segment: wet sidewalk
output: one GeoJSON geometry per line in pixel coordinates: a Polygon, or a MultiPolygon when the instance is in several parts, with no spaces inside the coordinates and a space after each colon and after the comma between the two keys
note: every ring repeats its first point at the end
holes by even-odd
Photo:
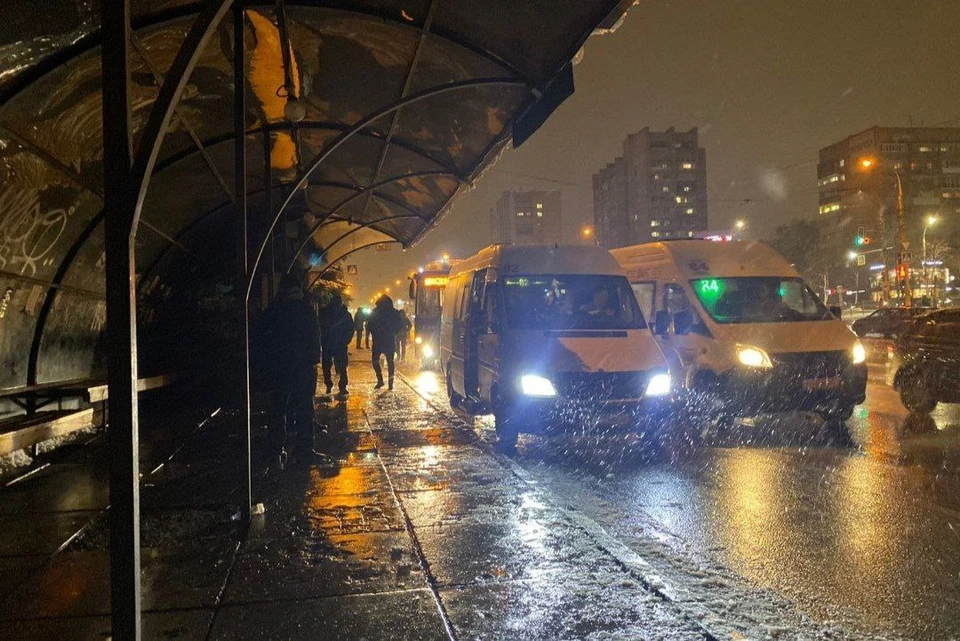
{"type": "MultiPolygon", "coordinates": [[[[411,383],[401,377],[394,392],[373,390],[373,372],[365,362],[351,365],[352,396],[345,402],[320,403],[317,416],[323,428],[280,451],[276,440],[259,439],[254,499],[265,506],[246,534],[231,517],[239,484],[237,415],[226,412],[205,424],[167,463],[144,478],[144,637],[169,639],[703,639],[697,623],[661,596],[642,569],[610,551],[602,539],[571,517],[571,506],[559,507],[445,407],[434,406],[414,388],[437,384],[431,373],[411,383]]],[[[0,604],[0,623],[6,639],[104,639],[109,633],[109,593],[105,521],[100,520],[0,604]]]]}

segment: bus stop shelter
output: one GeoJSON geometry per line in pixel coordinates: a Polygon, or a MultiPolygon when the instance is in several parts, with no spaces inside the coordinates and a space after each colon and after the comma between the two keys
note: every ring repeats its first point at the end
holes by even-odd
{"type": "MultiPolygon", "coordinates": [[[[101,0],[100,4],[77,0],[14,1],[7,4],[0,35],[0,283],[6,306],[26,313],[0,315],[0,388],[54,383],[89,376],[101,363],[108,373],[111,461],[110,545],[113,635],[117,639],[139,639],[140,594],[137,382],[139,364],[163,365],[177,340],[181,311],[195,305],[199,293],[229,281],[248,318],[251,301],[266,296],[277,273],[309,270],[319,272],[354,251],[387,241],[413,247],[510,143],[521,145],[573,90],[572,62],[591,33],[614,28],[632,0],[580,0],[576,2],[481,0],[279,0],[275,4],[224,0],[101,0]]],[[[250,515],[249,475],[243,513],[250,515]]]]}

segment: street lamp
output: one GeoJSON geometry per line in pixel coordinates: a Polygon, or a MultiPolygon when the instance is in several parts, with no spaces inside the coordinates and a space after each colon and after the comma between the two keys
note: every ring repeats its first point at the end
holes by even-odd
{"type": "Polygon", "coordinates": [[[739,219],[735,221],[734,226],[735,227],[737,240],[743,240],[744,231],[747,225],[745,219],[739,219]]]}
{"type": "MultiPolygon", "coordinates": [[[[905,269],[901,269],[901,264],[905,263],[907,244],[905,230],[904,198],[902,180],[896,164],[889,165],[895,175],[897,183],[897,191],[898,239],[898,253],[897,266],[898,280],[901,273],[907,273],[905,269]]],[[[912,301],[912,292],[909,281],[909,274],[900,284],[902,300],[905,307],[911,307],[912,301]]],[[[860,165],[863,170],[869,171],[878,164],[877,160],[870,158],[861,158],[860,165]]],[[[884,298],[889,300],[889,279],[885,266],[884,271],[884,298]]]]}
{"type": "MultiPolygon", "coordinates": [[[[925,290],[929,290],[930,284],[927,269],[927,246],[926,237],[927,229],[937,223],[940,219],[935,215],[931,215],[926,218],[922,234],[922,261],[924,288],[925,290]]],[[[931,296],[931,304],[935,303],[935,296],[931,296]]]]}
{"type": "Polygon", "coordinates": [[[581,239],[588,242],[594,238],[594,229],[592,225],[583,225],[580,230],[580,235],[581,239]]]}

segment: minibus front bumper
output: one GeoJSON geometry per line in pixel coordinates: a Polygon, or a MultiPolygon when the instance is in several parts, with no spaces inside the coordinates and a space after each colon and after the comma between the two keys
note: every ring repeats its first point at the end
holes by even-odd
{"type": "Polygon", "coordinates": [[[529,423],[539,425],[538,431],[565,431],[591,428],[632,430],[638,427],[657,427],[667,422],[675,409],[673,394],[651,395],[647,393],[647,386],[653,373],[645,372],[623,372],[599,373],[568,373],[555,374],[550,377],[556,389],[556,396],[536,397],[520,395],[515,399],[516,408],[529,418],[529,423]]]}
{"type": "Polygon", "coordinates": [[[821,352],[772,355],[773,366],[766,369],[737,367],[720,376],[716,392],[725,409],[739,415],[748,416],[769,412],[804,411],[833,412],[859,404],[865,401],[867,380],[867,367],[865,363],[852,364],[846,352],[821,352]]]}

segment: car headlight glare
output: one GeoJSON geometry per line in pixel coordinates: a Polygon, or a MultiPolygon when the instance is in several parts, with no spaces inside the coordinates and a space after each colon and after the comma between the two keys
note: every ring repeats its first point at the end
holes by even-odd
{"type": "Polygon", "coordinates": [[[745,366],[757,368],[771,368],[772,364],[771,360],[765,351],[756,347],[741,345],[737,345],[737,354],[739,362],[745,366]]]}
{"type": "Polygon", "coordinates": [[[524,395],[538,397],[551,397],[556,396],[556,389],[550,380],[538,375],[528,374],[521,377],[521,390],[524,395]]]}
{"type": "Polygon", "coordinates": [[[434,355],[434,351],[431,345],[425,343],[422,347],[422,353],[425,358],[432,358],[434,355]]]}
{"type": "Polygon", "coordinates": [[[864,345],[858,340],[854,345],[852,349],[852,364],[863,364],[866,360],[866,351],[864,345]]]}
{"type": "Polygon", "coordinates": [[[649,381],[646,388],[646,396],[661,396],[668,395],[671,390],[671,376],[667,373],[657,373],[649,381]]]}

